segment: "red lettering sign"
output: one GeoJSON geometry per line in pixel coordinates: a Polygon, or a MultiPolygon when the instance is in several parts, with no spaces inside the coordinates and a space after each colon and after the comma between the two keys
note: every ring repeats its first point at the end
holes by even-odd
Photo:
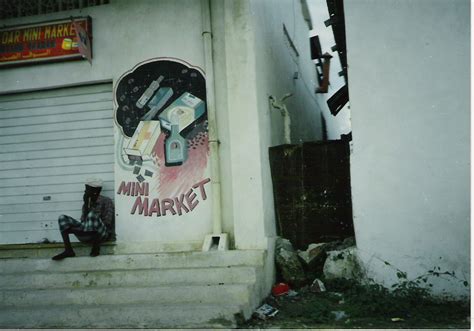
{"type": "MultiPolygon", "coordinates": [[[[77,59],[84,58],[79,49],[80,41],[71,19],[59,21],[42,23],[0,29],[0,66],[13,65],[50,61],[77,59]]],[[[92,40],[91,31],[91,18],[77,18],[73,21],[84,29],[81,32],[85,31],[88,35],[89,45],[89,51],[91,47],[90,40],[92,40]]]]}
{"type": "Polygon", "coordinates": [[[147,182],[142,183],[138,182],[128,182],[122,181],[116,193],[119,195],[137,197],[134,202],[130,214],[134,216],[135,214],[152,217],[155,212],[156,217],[170,215],[183,215],[183,211],[186,214],[194,210],[199,203],[198,195],[193,191],[199,189],[202,200],[207,200],[205,185],[211,181],[209,177],[193,185],[185,194],[183,193],[173,198],[149,198],[149,183],[147,182]]]}

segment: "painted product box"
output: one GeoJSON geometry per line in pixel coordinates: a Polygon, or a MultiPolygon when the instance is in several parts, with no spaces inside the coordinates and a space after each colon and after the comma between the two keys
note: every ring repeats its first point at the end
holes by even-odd
{"type": "Polygon", "coordinates": [[[163,128],[171,132],[171,125],[178,125],[178,132],[180,132],[189,126],[198,119],[204,115],[205,111],[205,105],[204,101],[188,92],[185,92],[178,98],[159,115],[159,119],[163,128]]]}
{"type": "Polygon", "coordinates": [[[140,121],[140,122],[131,139],[127,146],[124,149],[124,153],[128,155],[129,159],[134,159],[149,160],[153,157],[151,155],[155,144],[161,132],[160,121],[140,121]]]}

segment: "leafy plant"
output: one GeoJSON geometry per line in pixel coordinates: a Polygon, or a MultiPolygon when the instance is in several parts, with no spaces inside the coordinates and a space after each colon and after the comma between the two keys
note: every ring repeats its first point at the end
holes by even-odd
{"type": "Polygon", "coordinates": [[[442,271],[440,267],[436,266],[424,273],[412,279],[408,279],[407,273],[394,266],[387,261],[383,261],[385,265],[389,266],[395,269],[398,282],[391,285],[394,295],[396,295],[408,298],[406,299],[417,300],[423,298],[427,298],[431,296],[429,288],[433,287],[433,283],[429,282],[431,278],[436,277],[446,279],[453,279],[461,283],[466,287],[470,286],[469,283],[466,279],[461,279],[456,276],[455,271],[442,271]]]}
{"type": "Polygon", "coordinates": [[[395,317],[404,319],[408,323],[424,323],[445,322],[455,318],[461,320],[469,315],[469,303],[465,301],[458,301],[446,298],[433,297],[431,293],[432,279],[440,277],[461,282],[465,286],[470,286],[467,281],[459,278],[454,272],[441,270],[441,267],[435,267],[414,278],[410,278],[406,272],[386,261],[382,262],[394,270],[398,281],[388,288],[376,283],[373,279],[365,277],[354,280],[339,279],[335,280],[324,280],[327,288],[334,291],[343,293],[345,304],[342,308],[354,319],[378,318],[391,322],[391,318],[395,317]]]}

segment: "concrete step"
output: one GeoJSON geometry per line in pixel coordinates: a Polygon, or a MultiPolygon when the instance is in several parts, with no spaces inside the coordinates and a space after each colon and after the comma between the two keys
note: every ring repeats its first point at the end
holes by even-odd
{"type": "Polygon", "coordinates": [[[83,288],[106,287],[135,286],[158,286],[166,284],[178,285],[180,284],[203,285],[235,284],[240,283],[251,284],[257,282],[257,268],[244,266],[232,266],[230,267],[198,268],[176,269],[141,269],[97,271],[59,272],[31,272],[0,274],[0,289],[37,289],[60,288],[83,288]]]}
{"type": "Polygon", "coordinates": [[[192,303],[188,304],[156,305],[151,304],[80,306],[44,306],[40,308],[9,308],[0,310],[0,328],[235,328],[241,309],[239,305],[228,304],[210,305],[192,303]]]}
{"type": "MultiPolygon", "coordinates": [[[[101,244],[101,255],[112,255],[165,252],[166,253],[174,252],[201,251],[202,245],[202,241],[191,241],[167,243],[145,243],[141,242],[129,243],[109,241],[101,244]]],[[[13,258],[49,258],[61,252],[64,248],[63,243],[30,243],[28,244],[14,244],[0,245],[0,259],[13,258]]],[[[77,256],[89,256],[92,245],[78,242],[71,242],[77,256]]]]}
{"type": "Polygon", "coordinates": [[[170,253],[151,253],[120,255],[102,255],[94,258],[88,257],[68,258],[62,261],[53,261],[49,258],[18,258],[0,259],[0,328],[98,328],[102,327],[123,328],[131,327],[166,328],[178,328],[191,327],[195,328],[236,327],[236,313],[242,318],[249,318],[260,299],[260,288],[266,252],[261,250],[243,251],[214,251],[208,252],[194,251],[170,253]]]}
{"type": "Polygon", "coordinates": [[[35,272],[39,271],[44,272],[63,272],[101,270],[122,270],[139,269],[194,268],[205,267],[210,268],[215,267],[242,266],[262,266],[264,263],[264,258],[265,252],[258,250],[235,250],[231,251],[190,252],[168,253],[144,254],[114,255],[102,255],[94,258],[88,257],[78,257],[70,258],[60,261],[54,261],[50,259],[19,258],[11,259],[4,259],[0,260],[0,274],[27,273],[35,272]]]}
{"type": "MultiPolygon", "coordinates": [[[[49,258],[59,253],[64,249],[64,245],[61,243],[46,243],[44,244],[24,244],[4,245],[0,245],[0,259],[19,258],[49,258]]],[[[91,245],[80,243],[71,243],[77,256],[89,256],[91,249],[91,245]]],[[[115,254],[116,246],[114,242],[107,242],[102,244],[101,245],[101,255],[110,255],[115,254]]]]}
{"type": "Polygon", "coordinates": [[[221,304],[230,303],[240,305],[244,305],[249,304],[249,298],[251,294],[252,286],[244,284],[231,284],[229,285],[212,285],[208,286],[196,285],[167,285],[155,287],[130,287],[108,288],[93,288],[26,290],[4,290],[0,291],[0,310],[11,307],[42,307],[47,306],[51,307],[59,305],[63,306],[80,305],[146,304],[152,304],[159,303],[160,305],[185,303],[206,304],[221,304]]]}

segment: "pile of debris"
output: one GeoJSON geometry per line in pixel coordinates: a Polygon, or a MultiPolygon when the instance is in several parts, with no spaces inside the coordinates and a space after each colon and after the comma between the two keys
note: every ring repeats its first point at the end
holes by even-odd
{"type": "MultiPolygon", "coordinates": [[[[271,295],[268,302],[273,303],[278,306],[278,301],[282,298],[292,300],[298,300],[300,293],[309,292],[316,293],[325,292],[326,290],[324,283],[321,279],[327,280],[344,278],[349,280],[359,278],[358,267],[355,252],[355,240],[353,236],[340,241],[336,241],[324,243],[315,243],[308,245],[307,250],[295,250],[293,246],[289,240],[282,238],[277,239],[275,247],[275,259],[277,270],[277,283],[273,286],[271,295]]],[[[257,319],[265,320],[274,317],[279,311],[271,305],[266,303],[257,309],[254,315],[257,319]]],[[[347,317],[339,312],[334,312],[337,313],[336,320],[347,317]]]]}
{"type": "Polygon", "coordinates": [[[424,289],[415,286],[404,292],[391,291],[387,288],[369,281],[357,262],[355,243],[353,237],[342,241],[311,244],[303,250],[296,250],[287,239],[277,239],[275,258],[278,272],[276,281],[270,294],[255,312],[254,316],[243,324],[243,328],[275,328],[279,329],[292,328],[385,328],[391,325],[401,328],[417,326],[428,328],[442,324],[448,328],[469,328],[470,301],[464,300],[443,299],[427,296],[424,289]]]}
{"type": "Polygon", "coordinates": [[[354,279],[358,276],[357,271],[358,271],[355,250],[355,239],[351,237],[341,241],[336,241],[324,243],[318,243],[310,244],[305,251],[295,250],[289,240],[281,238],[277,238],[275,249],[275,257],[279,280],[288,284],[294,288],[300,288],[306,285],[313,284],[318,278],[333,279],[339,278],[354,279]]]}

